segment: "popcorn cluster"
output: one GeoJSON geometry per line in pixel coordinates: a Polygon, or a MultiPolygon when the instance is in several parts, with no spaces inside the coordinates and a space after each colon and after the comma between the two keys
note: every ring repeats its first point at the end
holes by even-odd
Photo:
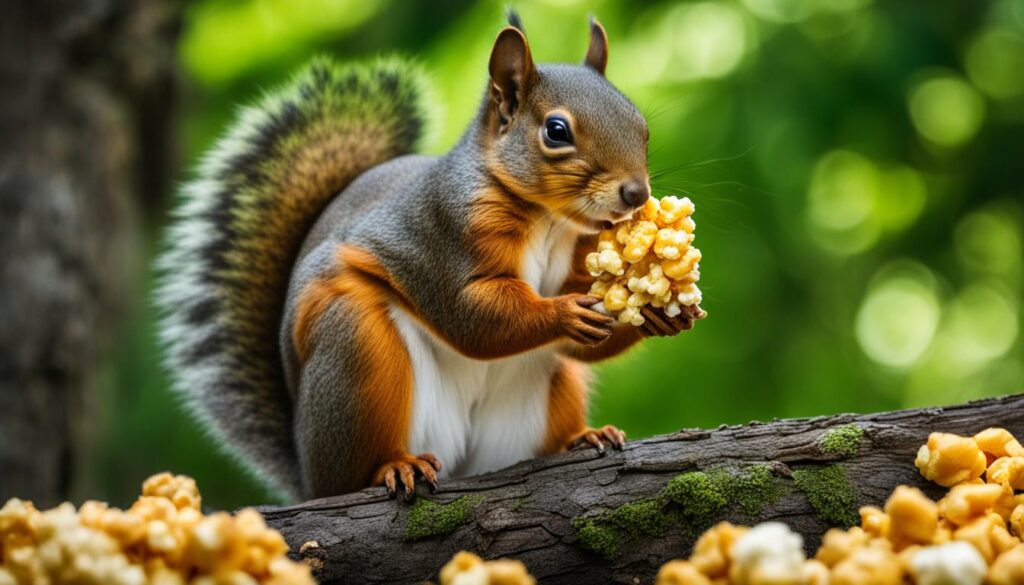
{"type": "Polygon", "coordinates": [[[518,561],[503,559],[486,562],[478,556],[468,552],[463,551],[456,554],[440,571],[440,585],[535,585],[536,581],[527,571],[524,565],[518,561]]]}
{"type": "Polygon", "coordinates": [[[144,481],[141,497],[126,511],[95,501],[88,501],[77,510],[68,502],[46,511],[38,511],[32,503],[11,498],[0,511],[0,585],[28,584],[37,585],[185,585],[256,585],[311,585],[315,583],[307,566],[287,559],[288,547],[280,533],[267,527],[260,513],[249,508],[232,515],[222,512],[205,515],[200,510],[201,496],[192,478],[161,473],[144,481]]]}
{"type": "Polygon", "coordinates": [[[656,585],[901,585],[908,582],[923,585],[1024,585],[1024,495],[1015,492],[1024,489],[1024,447],[1005,429],[990,428],[970,438],[934,432],[919,452],[915,463],[924,477],[951,490],[936,503],[915,487],[898,486],[881,509],[871,506],[860,509],[861,525],[848,530],[832,529],[826,533],[814,559],[805,559],[801,537],[779,523],[765,523],[750,529],[722,522],[704,533],[696,543],[691,558],[665,563],[658,575],[656,585]]]}
{"type": "Polygon", "coordinates": [[[664,196],[659,200],[649,199],[630,221],[624,222],[615,228],[603,231],[599,236],[597,250],[587,255],[585,262],[588,271],[596,280],[589,291],[591,295],[602,298],[604,310],[622,322],[638,326],[645,322],[640,310],[647,305],[663,309],[667,316],[674,317],[681,313],[681,307],[699,304],[703,298],[697,285],[701,255],[699,249],[692,247],[696,225],[691,216],[695,209],[693,202],[687,197],[664,196]]]}

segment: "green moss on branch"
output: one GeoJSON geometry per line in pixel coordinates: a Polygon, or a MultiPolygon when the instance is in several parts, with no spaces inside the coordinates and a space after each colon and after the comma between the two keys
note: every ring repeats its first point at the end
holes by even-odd
{"type": "Polygon", "coordinates": [[[847,527],[855,525],[859,520],[856,489],[847,477],[843,466],[835,464],[822,467],[816,467],[794,470],[793,475],[797,489],[804,493],[819,519],[832,526],[847,527]]]}
{"type": "Polygon", "coordinates": [[[447,504],[439,504],[420,496],[411,507],[406,521],[405,540],[412,541],[451,534],[458,528],[471,520],[473,511],[484,499],[480,496],[463,496],[447,504]]]}
{"type": "Polygon", "coordinates": [[[819,448],[823,453],[848,458],[855,456],[858,451],[861,442],[864,435],[864,430],[856,424],[848,424],[831,429],[822,435],[819,441],[819,448]]]}
{"type": "Polygon", "coordinates": [[[684,473],[673,477],[656,496],[627,503],[601,514],[580,516],[573,520],[573,526],[581,545],[607,558],[617,556],[623,546],[643,536],[660,537],[672,526],[676,526],[695,535],[708,527],[733,504],[745,515],[753,517],[759,514],[766,504],[774,503],[786,491],[780,481],[776,479],[767,465],[759,464],[736,471],[722,468],[684,473]]]}

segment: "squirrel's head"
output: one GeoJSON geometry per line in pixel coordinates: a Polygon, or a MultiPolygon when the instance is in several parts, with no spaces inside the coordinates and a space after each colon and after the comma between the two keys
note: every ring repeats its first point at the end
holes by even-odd
{"type": "Polygon", "coordinates": [[[519,19],[511,13],[509,25],[498,34],[489,61],[490,84],[485,99],[482,129],[486,163],[489,173],[512,193],[568,218],[590,231],[607,227],[629,216],[650,197],[647,165],[648,127],[645,119],[634,105],[603,76],[608,56],[608,40],[603,26],[591,18],[590,46],[581,65],[535,65],[519,19]]]}

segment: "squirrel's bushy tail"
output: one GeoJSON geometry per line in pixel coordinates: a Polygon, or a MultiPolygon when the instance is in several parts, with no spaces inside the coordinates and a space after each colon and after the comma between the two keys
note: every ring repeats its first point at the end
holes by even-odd
{"type": "Polygon", "coordinates": [[[157,301],[163,311],[162,336],[167,348],[167,363],[177,389],[214,434],[247,465],[291,499],[300,496],[300,478],[292,436],[292,403],[284,382],[278,337],[289,276],[302,241],[319,214],[334,196],[364,170],[414,150],[423,133],[425,114],[422,77],[414,66],[393,58],[369,64],[340,66],[324,57],[311,62],[285,87],[264,97],[256,106],[242,109],[235,123],[202,162],[196,179],[183,187],[181,203],[167,236],[167,248],[158,262],[162,277],[157,301]]]}

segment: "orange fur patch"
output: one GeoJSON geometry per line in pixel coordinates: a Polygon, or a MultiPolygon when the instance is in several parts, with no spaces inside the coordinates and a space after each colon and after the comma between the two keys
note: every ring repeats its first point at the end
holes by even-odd
{"type": "Polygon", "coordinates": [[[473,203],[469,217],[469,236],[475,247],[475,274],[490,276],[505,276],[518,275],[524,246],[528,237],[529,228],[538,210],[532,205],[506,192],[502,188],[486,189],[473,203]]]}
{"type": "Polygon", "coordinates": [[[586,428],[588,369],[580,363],[567,359],[562,359],[551,380],[547,408],[547,429],[540,455],[552,454],[564,451],[572,437],[586,428]]]}
{"type": "Polygon", "coordinates": [[[359,402],[356,433],[360,444],[353,446],[351,477],[353,482],[351,490],[368,486],[377,467],[405,452],[412,407],[413,374],[406,347],[389,313],[391,303],[400,298],[389,274],[370,252],[353,247],[340,246],[338,252],[339,269],[334,275],[312,282],[303,292],[299,300],[293,337],[300,363],[304,363],[313,349],[315,327],[334,302],[344,302],[346,310],[358,316],[355,321],[356,344],[349,350],[356,352],[360,368],[357,378],[358,386],[353,393],[359,402]]]}

